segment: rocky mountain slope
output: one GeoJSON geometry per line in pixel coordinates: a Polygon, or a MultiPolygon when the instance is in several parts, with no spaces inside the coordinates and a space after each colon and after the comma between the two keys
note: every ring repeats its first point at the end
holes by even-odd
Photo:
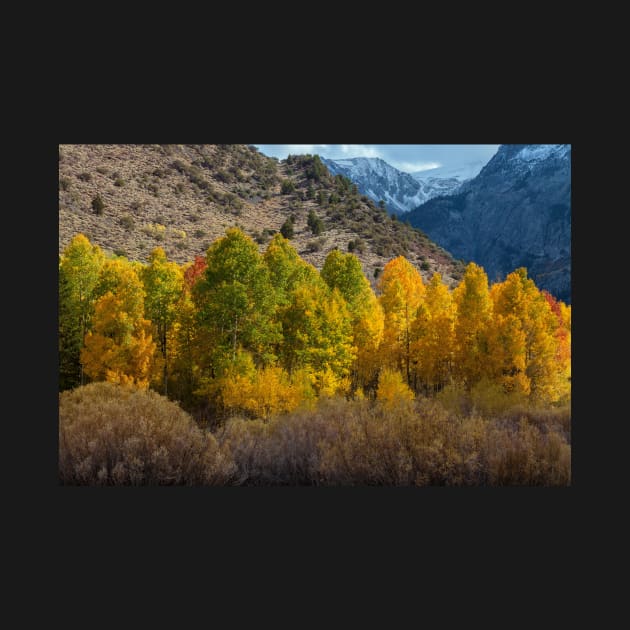
{"type": "Polygon", "coordinates": [[[419,231],[391,217],[343,177],[334,177],[316,156],[295,156],[281,162],[263,155],[250,145],[59,145],[59,253],[63,250],[74,234],[81,232],[107,251],[124,255],[131,259],[146,261],[152,249],[160,245],[170,258],[182,263],[204,253],[211,242],[224,235],[226,228],[237,225],[257,241],[262,252],[271,237],[292,216],[294,234],[291,241],[303,258],[320,269],[331,248],[354,252],[360,260],[365,274],[372,282],[387,262],[397,255],[406,255],[427,281],[436,270],[451,284],[461,277],[462,264],[419,231]],[[309,227],[308,216],[311,211],[322,221],[319,227],[309,227]]]}
{"type": "Polygon", "coordinates": [[[428,170],[426,177],[420,177],[420,173],[410,174],[399,170],[379,158],[362,158],[340,159],[334,160],[322,158],[332,174],[342,174],[358,185],[360,192],[376,202],[383,200],[388,210],[400,214],[407,212],[437,195],[451,194],[460,186],[463,180],[458,176],[450,174],[446,176],[428,170]]]}
{"type": "Polygon", "coordinates": [[[476,177],[464,183],[453,196],[433,198],[406,215],[413,226],[419,227],[438,243],[457,257],[477,262],[485,268],[491,281],[504,276],[516,268],[524,266],[540,288],[546,289],[560,299],[570,302],[571,290],[571,146],[566,144],[550,145],[503,145],[476,177]]]}

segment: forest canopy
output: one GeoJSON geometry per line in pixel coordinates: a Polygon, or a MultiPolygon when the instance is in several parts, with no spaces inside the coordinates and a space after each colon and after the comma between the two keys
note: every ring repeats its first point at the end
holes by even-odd
{"type": "Polygon", "coordinates": [[[60,391],[92,382],[105,381],[152,389],[192,410],[203,408],[218,419],[235,414],[264,419],[302,407],[311,408],[321,399],[340,395],[349,399],[432,397],[457,389],[467,392],[486,390],[509,401],[553,405],[570,400],[571,354],[571,307],[536,287],[524,268],[513,271],[503,281],[490,284],[484,269],[470,262],[459,284],[451,291],[436,272],[427,284],[418,271],[403,255],[387,262],[373,291],[355,254],[331,250],[320,272],[302,259],[287,239],[276,233],[262,254],[253,240],[236,227],[210,245],[205,255],[183,265],[168,260],[162,248],[155,248],[146,264],[106,254],[81,234],[75,236],[59,258],[59,347],[60,391]]]}

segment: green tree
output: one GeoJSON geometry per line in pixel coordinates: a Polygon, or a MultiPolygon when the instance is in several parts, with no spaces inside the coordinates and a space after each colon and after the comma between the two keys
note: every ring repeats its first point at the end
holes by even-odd
{"type": "Polygon", "coordinates": [[[320,275],[330,288],[339,290],[347,305],[351,320],[353,337],[353,344],[357,349],[356,361],[353,367],[353,387],[364,386],[374,378],[378,370],[378,358],[377,351],[383,336],[384,324],[384,315],[383,310],[363,272],[358,258],[351,254],[345,254],[337,250],[333,250],[328,254],[320,275]]]}
{"type": "Polygon", "coordinates": [[[345,380],[356,357],[356,348],[353,344],[350,317],[345,301],[337,289],[331,290],[321,281],[313,285],[306,283],[299,286],[293,291],[291,304],[283,310],[282,323],[284,342],[282,346],[282,363],[290,374],[299,369],[305,369],[311,376],[313,384],[317,392],[333,393],[348,386],[345,380]]]}
{"type": "Polygon", "coordinates": [[[198,310],[200,324],[209,334],[214,344],[214,355],[210,362],[211,369],[216,373],[235,360],[239,347],[251,352],[258,363],[267,364],[276,359],[271,350],[278,339],[278,327],[274,324],[275,301],[269,273],[254,241],[237,228],[227,229],[226,236],[214,242],[208,250],[206,257],[207,267],[193,289],[193,298],[198,310]]]}
{"type": "Polygon", "coordinates": [[[83,366],[80,357],[80,352],[83,345],[85,336],[89,328],[96,298],[95,290],[105,258],[100,248],[94,245],[82,234],[78,234],[71,241],[62,254],[59,265],[59,361],[60,390],[68,389],[84,384],[83,366]]]}
{"type": "Polygon", "coordinates": [[[275,234],[262,257],[269,272],[269,278],[275,292],[275,300],[278,306],[282,307],[287,305],[290,301],[291,292],[301,284],[305,282],[316,283],[319,279],[319,275],[316,269],[301,258],[296,250],[282,234],[275,234]]]}

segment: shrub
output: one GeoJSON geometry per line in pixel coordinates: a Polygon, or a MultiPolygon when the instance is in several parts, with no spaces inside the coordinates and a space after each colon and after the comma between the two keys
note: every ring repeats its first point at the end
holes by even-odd
{"type": "Polygon", "coordinates": [[[71,183],[69,179],[64,177],[59,180],[59,189],[64,191],[68,191],[71,185],[71,183]]]}
{"type": "Polygon", "coordinates": [[[430,269],[430,265],[426,260],[422,262],[420,266],[422,270],[427,271],[430,269]]]}
{"type": "Polygon", "coordinates": [[[93,210],[96,215],[102,215],[105,205],[103,200],[98,193],[92,200],[91,205],[93,210]]]}
{"type": "Polygon", "coordinates": [[[205,230],[201,229],[196,229],[194,232],[194,236],[197,238],[201,238],[206,236],[207,234],[207,232],[205,230]]]}
{"type": "Polygon", "coordinates": [[[348,241],[348,251],[353,252],[364,253],[366,248],[365,242],[360,238],[348,241]]]}
{"type": "Polygon", "coordinates": [[[325,242],[325,238],[321,238],[317,239],[309,240],[306,246],[306,251],[312,253],[321,251],[323,249],[325,242]]]}
{"type": "Polygon", "coordinates": [[[324,231],[324,224],[320,217],[312,210],[310,210],[308,215],[307,224],[311,231],[313,235],[318,236],[324,231]]]}
{"type": "Polygon", "coordinates": [[[210,434],[204,434],[178,405],[155,392],[103,382],[98,382],[64,392],[59,397],[59,472],[61,484],[70,485],[171,485],[222,484],[228,482],[234,470],[233,464],[219,449],[216,439],[210,434]]]}
{"type": "Polygon", "coordinates": [[[122,178],[118,178],[114,181],[114,185],[118,187],[123,187],[125,184],[124,180],[122,178]]]}
{"type": "Polygon", "coordinates": [[[127,214],[123,214],[119,219],[119,223],[125,230],[130,231],[135,227],[135,222],[132,216],[127,214]]]}
{"type": "Polygon", "coordinates": [[[292,219],[288,218],[281,227],[280,231],[283,236],[287,239],[293,238],[294,234],[294,225],[292,219]]]}
{"type": "Polygon", "coordinates": [[[281,193],[285,195],[289,194],[295,191],[295,184],[293,180],[289,178],[282,181],[281,188],[281,193]]]}
{"type": "Polygon", "coordinates": [[[90,173],[86,172],[82,172],[76,177],[82,181],[86,182],[90,182],[92,178],[90,173]]]}
{"type": "Polygon", "coordinates": [[[157,223],[154,224],[150,223],[143,226],[142,231],[146,234],[154,238],[159,241],[163,241],[165,236],[166,228],[163,224],[157,223]]]}

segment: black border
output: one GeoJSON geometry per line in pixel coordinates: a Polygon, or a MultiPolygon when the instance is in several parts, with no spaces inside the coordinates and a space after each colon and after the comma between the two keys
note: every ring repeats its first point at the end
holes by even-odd
{"type": "MultiPolygon", "coordinates": [[[[536,563],[572,564],[571,535],[584,512],[582,502],[592,490],[589,439],[583,405],[588,396],[574,387],[573,450],[573,482],[570,488],[127,488],[61,488],[57,481],[57,338],[53,304],[57,304],[57,142],[149,142],[268,143],[298,142],[395,143],[513,143],[566,142],[573,144],[574,180],[587,169],[579,165],[585,153],[566,112],[567,94],[532,95],[524,88],[520,100],[496,88],[481,98],[470,80],[444,98],[429,91],[422,100],[390,97],[351,89],[351,80],[339,91],[311,84],[312,92],[282,93],[273,82],[274,98],[266,102],[264,92],[250,93],[251,115],[242,114],[242,103],[222,102],[220,95],[171,109],[172,98],[158,110],[156,93],[136,102],[131,94],[123,103],[105,99],[98,112],[89,107],[80,118],[78,102],[52,125],[52,140],[40,145],[38,185],[28,188],[37,207],[37,230],[26,229],[36,245],[35,268],[23,282],[36,287],[36,330],[37,366],[25,400],[40,407],[29,416],[28,434],[37,451],[23,461],[24,476],[31,477],[27,501],[41,501],[47,515],[42,524],[52,547],[61,548],[76,562],[86,560],[85,567],[117,574],[114,558],[145,559],[158,551],[177,566],[184,556],[194,565],[213,557],[228,569],[227,577],[241,575],[244,583],[258,561],[303,568],[328,562],[327,573],[334,584],[337,566],[368,570],[369,559],[413,572],[453,561],[459,570],[467,568],[471,582],[479,580],[486,562],[506,572],[537,568],[536,563]]],[[[572,341],[582,347],[584,298],[581,266],[573,261],[572,301],[578,309],[578,326],[572,341]]],[[[580,218],[572,223],[574,255],[584,227],[580,218]]],[[[584,359],[578,351],[577,387],[589,387],[580,375],[584,359]]],[[[449,572],[441,571],[436,576],[448,588],[449,572]]],[[[580,182],[580,199],[572,211],[585,207],[580,182]]],[[[25,255],[18,250],[14,263],[25,255]]],[[[34,373],[31,358],[28,373],[34,373]]]]}

